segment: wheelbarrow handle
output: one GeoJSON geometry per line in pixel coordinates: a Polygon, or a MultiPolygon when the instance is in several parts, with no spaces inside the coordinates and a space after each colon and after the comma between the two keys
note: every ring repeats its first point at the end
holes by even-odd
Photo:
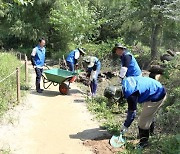
{"type": "Polygon", "coordinates": [[[46,67],[47,69],[51,69],[46,65],[43,66],[46,67]]]}

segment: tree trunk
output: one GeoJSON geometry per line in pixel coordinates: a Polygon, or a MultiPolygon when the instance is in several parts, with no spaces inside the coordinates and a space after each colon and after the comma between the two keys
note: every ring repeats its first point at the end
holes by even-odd
{"type": "Polygon", "coordinates": [[[158,49],[157,51],[158,43],[158,36],[160,32],[162,27],[162,22],[163,16],[160,12],[159,15],[158,15],[156,23],[152,26],[152,30],[151,41],[151,58],[152,60],[156,58],[158,54],[158,49]]]}

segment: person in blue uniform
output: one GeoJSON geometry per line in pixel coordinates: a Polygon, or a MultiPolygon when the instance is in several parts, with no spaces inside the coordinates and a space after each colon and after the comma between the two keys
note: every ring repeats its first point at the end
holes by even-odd
{"type": "Polygon", "coordinates": [[[120,56],[121,61],[121,65],[120,74],[119,76],[122,80],[125,77],[134,76],[138,76],[142,74],[142,72],[136,60],[132,54],[127,50],[127,48],[119,43],[115,44],[115,46],[112,51],[113,51],[113,54],[115,54],[119,56],[120,56]]]}
{"type": "Polygon", "coordinates": [[[87,76],[89,77],[90,81],[91,95],[94,97],[96,94],[98,83],[98,75],[100,72],[101,67],[101,63],[97,57],[91,56],[87,56],[86,58],[85,56],[83,60],[87,63],[87,71],[88,75],[87,76]]]}
{"type": "Polygon", "coordinates": [[[36,90],[38,93],[42,93],[43,89],[40,88],[40,83],[43,70],[43,67],[45,63],[45,56],[46,50],[44,46],[45,46],[45,42],[46,43],[44,38],[40,38],[39,40],[39,44],[34,48],[33,49],[31,55],[31,62],[36,73],[36,90]]]}
{"type": "Polygon", "coordinates": [[[127,131],[134,119],[136,115],[137,105],[137,103],[143,103],[142,111],[140,115],[138,124],[140,141],[138,147],[142,148],[148,145],[149,133],[150,133],[153,122],[153,120],[157,111],[161,105],[162,105],[165,100],[166,96],[166,91],[163,85],[159,82],[153,79],[148,77],[137,76],[135,77],[128,77],[122,80],[122,97],[126,98],[128,103],[128,109],[127,116],[122,126],[121,131],[122,133],[127,132],[127,131]]]}
{"type": "Polygon", "coordinates": [[[85,51],[83,50],[86,50],[82,48],[78,48],[76,49],[71,51],[66,58],[66,62],[68,67],[69,67],[69,71],[73,71],[74,73],[75,69],[75,68],[78,64],[78,58],[79,60],[80,56],[84,56],[85,55],[85,51]]]}

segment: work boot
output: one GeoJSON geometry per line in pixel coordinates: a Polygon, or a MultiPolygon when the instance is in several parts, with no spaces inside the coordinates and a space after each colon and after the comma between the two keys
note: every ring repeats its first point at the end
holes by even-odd
{"type": "MultiPolygon", "coordinates": [[[[150,136],[152,136],[156,133],[154,133],[155,122],[153,121],[150,126],[149,133],[150,136]]],[[[137,138],[138,139],[140,139],[140,135],[138,133],[137,138]]]]}
{"type": "Polygon", "coordinates": [[[40,89],[36,91],[39,93],[42,93],[42,90],[40,89]]]}
{"type": "Polygon", "coordinates": [[[147,146],[148,146],[149,133],[149,129],[145,130],[147,129],[143,129],[139,128],[139,133],[140,141],[137,147],[138,149],[142,149],[147,146]]]}
{"type": "Polygon", "coordinates": [[[42,93],[43,89],[40,89],[40,84],[36,84],[36,90],[38,93],[42,93]]]}

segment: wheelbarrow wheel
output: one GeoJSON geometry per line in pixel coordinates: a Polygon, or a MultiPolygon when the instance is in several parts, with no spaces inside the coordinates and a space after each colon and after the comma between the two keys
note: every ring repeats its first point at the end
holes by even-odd
{"type": "Polygon", "coordinates": [[[69,88],[67,84],[63,83],[62,82],[59,86],[59,90],[61,94],[66,95],[68,94],[69,90],[69,88]]]}

